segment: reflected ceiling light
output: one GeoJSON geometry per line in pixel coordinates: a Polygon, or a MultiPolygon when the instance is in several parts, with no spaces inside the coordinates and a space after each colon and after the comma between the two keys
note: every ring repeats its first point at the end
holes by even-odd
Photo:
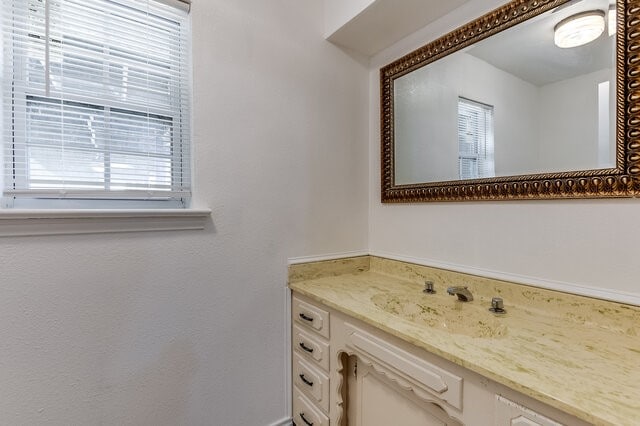
{"type": "Polygon", "coordinates": [[[554,31],[554,41],[557,46],[561,48],[568,48],[580,46],[588,43],[598,38],[603,32],[605,28],[605,13],[600,10],[595,10],[581,13],[568,17],[556,25],[554,31]]]}
{"type": "Polygon", "coordinates": [[[608,13],[608,24],[607,22],[608,34],[610,36],[616,34],[617,18],[616,6],[612,4],[609,8],[608,13]]]}

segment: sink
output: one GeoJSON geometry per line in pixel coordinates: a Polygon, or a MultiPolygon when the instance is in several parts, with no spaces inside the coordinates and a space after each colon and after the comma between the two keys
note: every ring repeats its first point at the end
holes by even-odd
{"type": "Polygon", "coordinates": [[[386,312],[418,325],[436,329],[453,334],[457,334],[477,338],[501,338],[506,336],[508,329],[502,318],[494,315],[488,309],[475,302],[461,302],[448,296],[444,297],[440,295],[430,296],[421,294],[397,293],[378,293],[371,297],[371,301],[379,308],[386,312]]]}

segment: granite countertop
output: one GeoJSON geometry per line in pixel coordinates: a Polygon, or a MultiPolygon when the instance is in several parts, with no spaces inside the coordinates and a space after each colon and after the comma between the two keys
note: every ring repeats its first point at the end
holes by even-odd
{"type": "Polygon", "coordinates": [[[637,425],[640,419],[640,307],[578,296],[527,286],[374,257],[361,257],[296,265],[289,268],[289,285],[291,289],[495,381],[586,421],[599,425],[637,425]],[[461,302],[445,293],[447,286],[466,285],[475,297],[472,302],[461,302]],[[499,316],[489,312],[491,297],[503,297],[507,313],[499,316]],[[433,280],[438,294],[428,295],[422,293],[424,280],[433,280]]]}

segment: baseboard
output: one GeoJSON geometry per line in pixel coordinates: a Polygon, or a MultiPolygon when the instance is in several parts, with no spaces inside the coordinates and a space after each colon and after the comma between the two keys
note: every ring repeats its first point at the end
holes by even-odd
{"type": "Polygon", "coordinates": [[[410,263],[437,268],[494,279],[522,284],[589,297],[640,306],[640,295],[636,294],[619,291],[615,291],[559,281],[549,280],[517,274],[507,273],[485,269],[461,265],[430,259],[407,256],[380,251],[371,251],[369,255],[410,263]]]}
{"type": "Polygon", "coordinates": [[[358,251],[353,251],[341,252],[323,255],[313,256],[294,257],[288,259],[288,264],[291,265],[303,263],[318,262],[322,261],[333,260],[352,257],[366,256],[370,253],[366,250],[360,250],[358,251]]]}
{"type": "Polygon", "coordinates": [[[291,426],[292,424],[292,419],[291,417],[287,417],[269,425],[267,426],[291,426]]]}

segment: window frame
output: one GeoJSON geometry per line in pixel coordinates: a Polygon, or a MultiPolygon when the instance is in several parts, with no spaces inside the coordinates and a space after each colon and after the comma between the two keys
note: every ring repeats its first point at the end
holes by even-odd
{"type": "MultiPolygon", "coordinates": [[[[458,173],[460,179],[474,179],[495,177],[494,136],[495,131],[494,106],[467,98],[459,95],[457,106],[458,112],[457,116],[458,156],[458,173]],[[479,121],[481,120],[484,124],[482,131],[473,134],[475,151],[474,153],[463,153],[461,149],[461,125],[460,123],[463,118],[471,118],[469,114],[462,115],[461,108],[464,105],[465,110],[477,110],[475,119],[479,121]],[[474,165],[474,173],[467,175],[464,173],[463,160],[471,160],[474,165]],[[481,170],[489,170],[488,174],[481,174],[481,170]],[[478,117],[482,115],[481,119],[478,117]]],[[[476,126],[475,130],[480,130],[480,126],[476,126]]]]}
{"type": "MultiPolygon", "coordinates": [[[[177,79],[187,87],[170,85],[169,97],[171,109],[149,108],[145,111],[137,109],[135,104],[130,106],[125,102],[120,103],[106,97],[98,97],[81,100],[81,96],[65,97],[61,98],[26,85],[14,84],[11,90],[12,101],[11,120],[6,119],[7,112],[3,111],[3,122],[12,124],[13,128],[11,132],[12,158],[8,161],[4,159],[2,169],[3,193],[8,187],[7,177],[11,178],[13,190],[19,194],[18,188],[28,188],[27,125],[29,96],[62,103],[69,102],[85,102],[90,105],[103,108],[107,111],[118,110],[149,116],[158,114],[171,118],[171,143],[170,154],[163,158],[169,158],[171,166],[171,186],[166,198],[157,194],[151,197],[145,194],[144,190],[137,192],[127,190],[123,192],[105,190],[101,196],[96,196],[97,190],[84,191],[72,188],[71,195],[64,195],[65,190],[34,190],[39,193],[31,198],[2,193],[2,208],[33,209],[165,209],[186,208],[190,207],[193,166],[191,125],[192,87],[191,47],[192,43],[191,20],[189,15],[183,20],[177,21],[180,37],[176,40],[171,40],[179,50],[178,56],[185,61],[180,63],[181,70],[177,79]],[[188,183],[188,196],[173,197],[176,188],[184,188],[185,178],[188,183]],[[12,164],[12,169],[5,169],[6,164],[12,164]],[[19,152],[25,153],[20,159],[19,152]],[[20,144],[24,149],[16,149],[20,144]],[[186,112],[182,105],[187,105],[186,112]],[[19,168],[23,173],[16,173],[19,168]]],[[[16,55],[15,38],[2,44],[4,48],[10,48],[10,56],[13,60],[11,81],[26,82],[29,54],[16,55]]],[[[153,14],[162,18],[174,20],[175,16],[168,13],[164,16],[158,8],[153,14]]],[[[103,188],[108,187],[107,174],[107,166],[104,170],[103,188]]],[[[2,156],[6,155],[8,142],[3,140],[2,156]]],[[[110,63],[108,55],[103,62],[103,67],[107,67],[110,63]]],[[[105,147],[96,150],[104,153],[113,152],[105,147]]],[[[142,150],[139,155],[134,152],[133,157],[144,157],[142,150]]],[[[46,81],[52,78],[50,74],[45,76],[46,81]]],[[[128,3],[116,0],[120,5],[128,3]]],[[[144,4],[138,10],[144,11],[144,4]]],[[[24,52],[28,51],[29,47],[24,47],[24,52]]],[[[13,14],[13,10],[4,13],[13,14]]],[[[102,47],[108,49],[108,44],[102,47]]],[[[44,42],[51,43],[52,39],[44,42]]]]}

